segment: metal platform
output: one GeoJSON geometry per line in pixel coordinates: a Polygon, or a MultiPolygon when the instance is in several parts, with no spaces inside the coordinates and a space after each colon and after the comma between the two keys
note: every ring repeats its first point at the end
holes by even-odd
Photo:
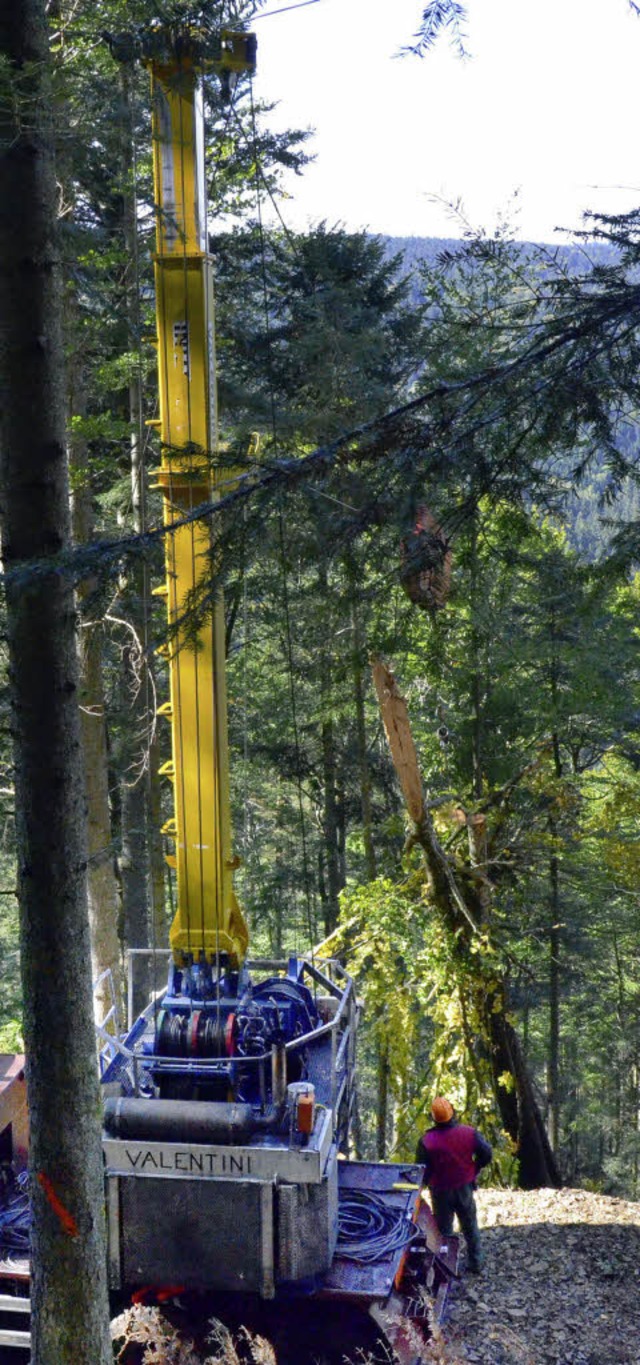
{"type": "Polygon", "coordinates": [[[360,1308],[374,1322],[401,1365],[414,1365],[426,1358],[432,1323],[443,1319],[451,1284],[458,1277],[459,1240],[457,1236],[448,1237],[444,1245],[432,1213],[422,1194],[422,1166],[348,1161],[338,1163],[339,1191],[357,1191],[374,1195],[390,1209],[396,1210],[417,1226],[416,1241],[371,1264],[362,1264],[337,1254],[319,1292],[320,1297],[360,1308]]]}
{"type": "MultiPolygon", "coordinates": [[[[349,1190],[372,1194],[382,1199],[384,1204],[411,1219],[419,1204],[422,1167],[415,1165],[405,1166],[390,1164],[350,1161],[339,1161],[338,1166],[338,1182],[339,1194],[349,1190]]],[[[336,1254],[331,1267],[322,1284],[322,1296],[350,1300],[369,1300],[386,1299],[391,1292],[402,1268],[406,1250],[400,1249],[381,1261],[364,1265],[336,1254]]]]}

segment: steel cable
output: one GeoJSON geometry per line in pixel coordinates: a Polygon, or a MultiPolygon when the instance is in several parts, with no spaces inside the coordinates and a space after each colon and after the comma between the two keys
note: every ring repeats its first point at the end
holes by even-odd
{"type": "Polygon", "coordinates": [[[404,1210],[389,1206],[379,1197],[363,1191],[352,1190],[340,1194],[338,1213],[338,1235],[336,1254],[340,1257],[363,1264],[372,1264],[383,1260],[409,1245],[419,1234],[419,1229],[407,1217],[404,1210]]]}

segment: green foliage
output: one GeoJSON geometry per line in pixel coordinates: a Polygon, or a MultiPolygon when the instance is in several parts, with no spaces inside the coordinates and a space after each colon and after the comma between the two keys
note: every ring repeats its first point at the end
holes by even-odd
{"type": "Polygon", "coordinates": [[[7,1023],[0,1025],[0,1053],[6,1054],[10,1054],[15,1052],[20,1053],[24,1051],[24,1044],[21,1021],[15,1020],[9,1020],[7,1023]]]}
{"type": "Polygon", "coordinates": [[[422,56],[432,48],[443,31],[449,31],[451,42],[460,57],[466,55],[464,31],[463,27],[467,17],[467,8],[456,0],[429,0],[423,7],[421,21],[413,43],[407,50],[411,53],[422,56]]]}
{"type": "MultiPolygon", "coordinates": [[[[343,955],[349,970],[354,976],[364,1004],[362,1031],[365,1085],[360,1088],[365,1108],[365,1126],[371,1127],[377,1101],[373,1058],[381,1053],[389,1059],[388,1076],[394,1112],[389,1132],[391,1153],[397,1160],[412,1160],[418,1138],[429,1122],[430,1103],[437,1093],[449,1096],[458,1114],[490,1135],[495,1146],[494,1176],[499,1179],[514,1178],[514,1154],[506,1133],[501,1133],[494,1112],[485,1020],[469,1010],[469,984],[484,974],[489,997],[496,972],[495,951],[485,935],[477,937],[471,958],[462,957],[455,937],[447,933],[435,911],[423,873],[417,870],[399,882],[382,878],[342,895],[341,924],[331,943],[331,950],[343,955]]],[[[507,1087],[512,1083],[510,1075],[503,1080],[507,1087]]]]}

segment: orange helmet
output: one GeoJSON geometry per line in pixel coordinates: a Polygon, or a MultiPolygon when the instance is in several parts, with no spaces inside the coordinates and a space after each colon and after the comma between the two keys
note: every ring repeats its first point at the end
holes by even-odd
{"type": "Polygon", "coordinates": [[[448,1122],[453,1118],[454,1114],[453,1107],[447,1098],[438,1097],[434,1099],[431,1107],[431,1111],[433,1119],[436,1124],[443,1124],[448,1122]]]}

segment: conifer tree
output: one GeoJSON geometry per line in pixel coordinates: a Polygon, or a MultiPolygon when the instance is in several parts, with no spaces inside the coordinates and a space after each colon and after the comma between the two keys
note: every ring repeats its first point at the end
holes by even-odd
{"type": "Polygon", "coordinates": [[[6,590],[16,785],[16,818],[27,1083],[31,1125],[30,1152],[31,1194],[34,1218],[31,1279],[33,1358],[37,1365],[76,1361],[86,1365],[106,1365],[110,1358],[102,1174],[86,890],[86,818],[80,736],[73,583],[60,566],[59,556],[69,545],[69,494],[66,464],[59,252],[56,239],[57,206],[46,16],[42,0],[27,0],[0,10],[0,326],[0,438],[1,524],[6,590]]]}

